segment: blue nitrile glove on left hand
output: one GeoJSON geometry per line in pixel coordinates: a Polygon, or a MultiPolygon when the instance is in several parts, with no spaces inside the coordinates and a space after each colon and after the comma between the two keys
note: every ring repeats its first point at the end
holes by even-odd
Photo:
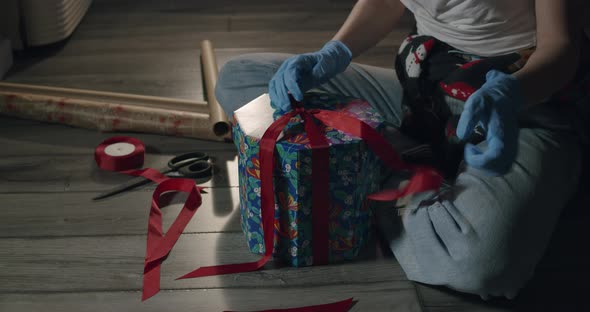
{"type": "Polygon", "coordinates": [[[508,172],[516,158],[517,153],[519,129],[517,119],[518,112],[524,105],[524,99],[518,79],[509,74],[494,70],[490,70],[486,75],[486,83],[468,98],[457,126],[457,135],[462,141],[469,138],[477,124],[481,123],[486,131],[487,150],[484,152],[472,144],[466,144],[465,149],[465,161],[469,166],[479,169],[492,176],[502,175],[508,172]]]}
{"type": "Polygon", "coordinates": [[[269,94],[273,108],[281,115],[291,110],[291,106],[288,94],[291,93],[295,100],[299,101],[303,100],[303,94],[310,89],[318,86],[326,82],[346,69],[352,60],[352,54],[349,48],[343,43],[339,41],[333,40],[326,43],[319,51],[293,56],[284,61],[269,83],[269,94]]]}

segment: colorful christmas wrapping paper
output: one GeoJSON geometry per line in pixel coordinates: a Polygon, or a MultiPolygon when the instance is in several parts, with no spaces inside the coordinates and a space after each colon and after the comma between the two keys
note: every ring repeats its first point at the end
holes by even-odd
{"type": "MultiPolygon", "coordinates": [[[[329,143],[330,165],[329,169],[330,181],[330,207],[311,207],[312,198],[311,181],[314,175],[311,171],[311,150],[309,140],[306,136],[300,116],[298,116],[291,119],[283,134],[278,139],[275,151],[276,166],[274,176],[275,193],[277,206],[275,212],[275,237],[274,256],[294,266],[306,266],[313,265],[312,209],[329,209],[329,244],[328,261],[332,263],[355,258],[368,239],[372,213],[366,196],[378,190],[381,166],[380,162],[362,140],[330,127],[324,128],[329,143]]],[[[273,121],[269,97],[265,94],[235,112],[233,123],[233,138],[238,149],[241,225],[251,252],[264,254],[264,239],[261,218],[259,144],[259,140],[273,121]]],[[[303,104],[304,108],[316,108],[342,111],[360,119],[379,131],[383,130],[383,119],[366,101],[314,91],[306,94],[303,104]]]]}

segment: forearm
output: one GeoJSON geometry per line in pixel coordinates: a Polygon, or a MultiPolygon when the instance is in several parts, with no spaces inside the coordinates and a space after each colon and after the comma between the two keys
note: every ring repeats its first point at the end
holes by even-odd
{"type": "Polygon", "coordinates": [[[351,51],[354,58],[370,48],[374,46],[390,32],[391,32],[403,13],[405,8],[399,0],[359,0],[355,5],[345,22],[333,39],[343,42],[351,51]]]}
{"type": "Polygon", "coordinates": [[[527,105],[534,105],[541,102],[562,88],[573,79],[580,62],[583,28],[587,21],[589,6],[587,0],[535,0],[535,10],[537,22],[537,45],[536,50],[531,56],[524,67],[514,74],[520,80],[523,93],[527,105]]]}
{"type": "Polygon", "coordinates": [[[531,55],[525,66],[513,75],[519,79],[524,97],[526,102],[525,106],[538,104],[558,91],[571,81],[577,71],[580,55],[580,47],[576,44],[564,44],[538,49],[531,55]]]}

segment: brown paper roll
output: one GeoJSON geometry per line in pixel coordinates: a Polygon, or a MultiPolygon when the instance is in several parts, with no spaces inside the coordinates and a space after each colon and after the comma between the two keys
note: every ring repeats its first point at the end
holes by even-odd
{"type": "Polygon", "coordinates": [[[212,126],[213,133],[219,136],[229,138],[229,134],[231,131],[231,126],[226,114],[217,101],[215,95],[215,86],[218,76],[218,68],[212,44],[208,39],[201,42],[201,58],[203,78],[205,87],[206,100],[208,101],[210,122],[212,126]]]}

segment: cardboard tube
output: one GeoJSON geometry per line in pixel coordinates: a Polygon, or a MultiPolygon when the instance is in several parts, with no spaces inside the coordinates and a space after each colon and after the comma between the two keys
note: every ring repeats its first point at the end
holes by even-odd
{"type": "Polygon", "coordinates": [[[226,114],[217,101],[215,95],[215,86],[218,76],[218,68],[212,44],[208,39],[201,42],[201,59],[203,78],[205,89],[205,93],[209,108],[209,117],[213,132],[217,135],[223,137],[229,137],[231,126],[226,114]]]}
{"type": "Polygon", "coordinates": [[[164,108],[174,110],[207,114],[209,113],[209,108],[206,102],[191,101],[185,100],[151,96],[109,92],[66,88],[43,86],[0,82],[0,92],[7,93],[14,93],[36,95],[74,99],[87,99],[95,102],[114,103],[132,106],[160,108],[164,108]]]}
{"type": "Polygon", "coordinates": [[[51,96],[26,93],[7,92],[0,90],[0,114],[42,121],[65,124],[84,128],[97,129],[103,131],[130,131],[189,137],[223,142],[224,138],[216,135],[212,132],[208,114],[170,109],[165,106],[158,108],[105,102],[93,100],[51,96]]]}

